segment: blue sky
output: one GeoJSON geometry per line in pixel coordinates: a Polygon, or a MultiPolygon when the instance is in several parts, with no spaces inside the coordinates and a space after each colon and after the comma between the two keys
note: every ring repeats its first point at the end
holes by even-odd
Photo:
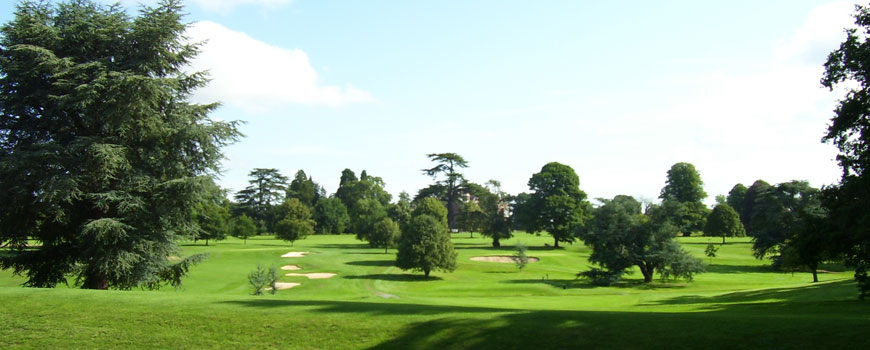
{"type": "MultiPolygon", "coordinates": [[[[828,92],[819,85],[824,57],[844,39],[843,28],[850,25],[853,3],[841,1],[409,1],[193,0],[186,2],[192,40],[210,40],[190,69],[211,71],[212,85],[196,94],[197,101],[223,101],[213,118],[247,121],[241,130],[248,136],[227,149],[221,185],[237,191],[246,185],[248,171],[256,167],[277,168],[289,177],[302,168],[331,193],[337,186],[342,168],[381,176],[394,196],[404,190],[412,194],[432,181],[419,170],[430,165],[426,153],[456,152],[468,159],[467,179],[480,183],[496,178],[510,194],[526,191],[528,178],[550,160],[568,164],[578,172],[582,188],[592,198],[624,194],[655,201],[671,165],[678,162],[692,162],[700,172],[711,201],[740,181],[747,185],[760,178],[772,183],[798,179],[820,186],[838,181],[835,147],[819,143],[841,91],[828,92]]],[[[0,21],[10,20],[14,7],[6,1],[0,5],[0,21]]],[[[134,9],[137,1],[121,1],[134,9]]]]}

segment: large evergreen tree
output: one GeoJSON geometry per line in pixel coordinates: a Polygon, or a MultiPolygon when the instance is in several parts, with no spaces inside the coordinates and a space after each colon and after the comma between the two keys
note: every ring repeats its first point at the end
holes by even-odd
{"type": "Polygon", "coordinates": [[[468,168],[468,163],[461,155],[454,153],[445,153],[433,154],[435,153],[426,155],[430,160],[436,163],[434,167],[422,170],[424,174],[429,175],[435,180],[441,175],[442,179],[437,181],[432,188],[432,191],[440,190],[439,199],[443,200],[447,208],[447,216],[448,226],[451,230],[456,228],[457,220],[460,213],[460,197],[463,192],[463,185],[465,181],[464,175],[458,172],[460,168],[468,168]]]}
{"type": "Polygon", "coordinates": [[[54,4],[47,2],[24,2],[18,6],[14,19],[0,29],[0,175],[4,187],[0,194],[0,242],[12,248],[0,260],[0,265],[26,277],[25,286],[52,287],[72,277],[81,287],[94,289],[147,287],[155,288],[165,281],[176,286],[196,256],[174,263],[167,258],[178,253],[176,239],[193,234],[196,226],[193,210],[203,199],[210,176],[217,172],[223,146],[237,139],[236,123],[210,120],[207,116],[217,104],[200,105],[189,102],[190,93],[208,82],[202,73],[186,74],[184,69],[197,52],[197,44],[185,43],[180,1],[164,0],[156,7],[145,7],[134,19],[118,6],[107,7],[91,1],[83,0],[54,4]],[[36,248],[27,248],[28,238],[39,242],[36,248]]]}
{"type": "Polygon", "coordinates": [[[663,202],[662,209],[659,213],[664,213],[683,235],[688,236],[693,232],[703,230],[706,218],[710,211],[702,202],[707,196],[699,173],[691,163],[680,162],[673,165],[667,173],[666,185],[662,189],[660,196],[663,202]]]}
{"type": "Polygon", "coordinates": [[[239,207],[249,216],[257,221],[257,223],[261,228],[270,229],[273,222],[271,212],[273,208],[284,200],[287,188],[287,177],[283,176],[277,169],[271,168],[255,168],[249,174],[250,179],[249,184],[246,188],[236,193],[235,198],[239,203],[239,207]]]}

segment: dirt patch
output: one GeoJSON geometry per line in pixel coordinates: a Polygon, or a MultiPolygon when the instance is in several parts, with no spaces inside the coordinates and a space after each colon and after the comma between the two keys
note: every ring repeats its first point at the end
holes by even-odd
{"type": "Polygon", "coordinates": [[[299,276],[306,277],[310,279],[325,279],[333,277],[337,274],[333,273],[309,273],[305,274],[301,273],[289,273],[284,276],[299,276]]]}
{"type": "Polygon", "coordinates": [[[304,255],[309,253],[307,252],[289,252],[281,256],[282,257],[287,258],[302,257],[306,256],[304,255]]]}
{"type": "Polygon", "coordinates": [[[399,297],[395,295],[386,293],[378,292],[375,294],[379,297],[386,299],[399,299],[399,297]]]}
{"type": "MultiPolygon", "coordinates": [[[[293,288],[297,286],[301,285],[301,283],[295,283],[281,282],[277,282],[275,283],[277,291],[278,290],[283,290],[293,288]]],[[[267,290],[271,290],[271,286],[264,289],[267,290]]]]}
{"type": "MultiPolygon", "coordinates": [[[[469,260],[476,261],[492,262],[505,263],[515,263],[514,256],[501,255],[499,256],[485,256],[473,257],[469,260]]],[[[528,262],[531,263],[540,261],[540,259],[536,257],[528,257],[528,262]]]]}
{"type": "Polygon", "coordinates": [[[281,269],[282,270],[290,271],[301,270],[301,269],[299,266],[295,265],[284,265],[286,266],[282,266],[281,269]]]}

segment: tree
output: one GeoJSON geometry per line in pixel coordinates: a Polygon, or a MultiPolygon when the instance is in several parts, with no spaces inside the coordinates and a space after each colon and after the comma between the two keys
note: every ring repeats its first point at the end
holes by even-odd
{"type": "Polygon", "coordinates": [[[521,270],[529,263],[529,259],[526,253],[527,251],[527,246],[521,242],[517,242],[515,248],[515,253],[512,258],[517,266],[518,269],[521,270]]]}
{"type": "Polygon", "coordinates": [[[769,184],[762,180],[757,180],[748,188],[744,197],[742,205],[742,210],[740,213],[741,220],[744,226],[745,230],[749,236],[755,236],[755,231],[752,225],[754,217],[758,215],[758,210],[756,206],[759,197],[763,197],[765,193],[772,190],[774,188],[769,184]]]}
{"type": "Polygon", "coordinates": [[[251,217],[267,229],[271,229],[274,221],[270,215],[272,208],[284,200],[287,187],[287,178],[279,173],[278,169],[270,168],[256,168],[249,173],[249,184],[246,188],[236,193],[235,198],[239,203],[241,208],[251,217]]]}
{"type": "Polygon", "coordinates": [[[711,243],[706,246],[705,251],[705,257],[706,255],[710,259],[710,263],[712,263],[712,258],[716,258],[719,248],[714,245],[714,244],[711,243]]]}
{"type": "Polygon", "coordinates": [[[825,190],[825,206],[830,214],[831,236],[829,240],[836,243],[836,252],[846,256],[846,263],[855,268],[855,277],[858,282],[861,299],[870,294],[870,226],[870,180],[870,125],[867,121],[870,108],[870,78],[870,65],[867,58],[870,54],[870,40],[867,36],[870,31],[870,8],[863,6],[856,6],[854,17],[858,29],[846,29],[846,38],[837,50],[830,53],[825,64],[825,73],[821,81],[822,85],[832,90],[836,87],[845,85],[848,89],[846,96],[838,103],[823,141],[832,143],[841,151],[837,158],[842,171],[842,176],[839,184],[825,190]]]}
{"type": "Polygon", "coordinates": [[[691,202],[700,202],[708,196],[703,189],[703,182],[693,164],[682,162],[673,165],[667,173],[666,186],[662,189],[660,197],[663,200],[675,200],[682,203],[691,202]]]}
{"type": "Polygon", "coordinates": [[[753,246],[753,254],[760,259],[767,257],[773,260],[775,266],[782,268],[806,267],[812,271],[814,282],[818,282],[817,273],[818,265],[831,255],[831,246],[830,227],[826,224],[828,213],[822,206],[819,190],[812,187],[805,181],[790,181],[776,186],[760,195],[756,202],[755,209],[757,213],[753,218],[752,224],[755,231],[753,246]]]}
{"type": "Polygon", "coordinates": [[[455,270],[457,255],[450,240],[450,236],[446,225],[443,221],[428,214],[420,214],[413,217],[399,239],[396,266],[404,270],[410,270],[423,271],[425,276],[429,276],[432,270],[451,272],[455,270]]]}
{"type": "Polygon", "coordinates": [[[730,190],[726,198],[726,203],[730,206],[739,214],[743,212],[743,204],[745,196],[747,191],[747,187],[740,183],[738,183],[730,190]]]}
{"type": "Polygon", "coordinates": [[[745,232],[739,216],[735,210],[727,204],[718,204],[713,210],[707,219],[704,230],[704,234],[708,236],[722,236],[722,244],[725,244],[725,237],[741,237],[745,236],[745,232]]]}
{"type": "Polygon", "coordinates": [[[434,198],[423,198],[412,212],[412,218],[417,216],[428,215],[436,219],[445,226],[447,226],[447,217],[448,213],[446,207],[438,200],[434,198]]]}
{"type": "Polygon", "coordinates": [[[371,247],[376,247],[377,242],[372,239],[372,235],[374,232],[375,224],[387,216],[386,208],[377,200],[373,198],[364,198],[358,200],[356,204],[352,207],[350,212],[351,224],[352,229],[358,240],[367,241],[371,247]]]}
{"type": "Polygon", "coordinates": [[[53,287],[73,276],[76,284],[89,289],[157,288],[166,283],[178,287],[186,270],[202,256],[192,256],[174,264],[167,258],[178,254],[177,239],[192,237],[196,227],[192,211],[203,199],[206,185],[218,170],[222,147],[240,137],[235,122],[211,121],[207,116],[218,105],[190,103],[191,93],[208,82],[202,73],[184,74],[184,69],[197,52],[198,45],[185,43],[180,1],[165,0],[156,7],[143,7],[138,17],[131,18],[118,6],[107,7],[91,1],[49,2],[26,2],[17,7],[13,20],[0,28],[0,178],[4,187],[0,194],[0,244],[11,248],[0,259],[0,267],[27,278],[24,286],[53,287]],[[41,242],[37,247],[26,247],[29,238],[41,242]]]}
{"type": "Polygon", "coordinates": [[[398,224],[388,217],[385,217],[375,223],[369,239],[370,244],[374,247],[383,247],[386,254],[389,247],[394,245],[399,237],[401,232],[398,224]]]}
{"type": "Polygon", "coordinates": [[[481,208],[481,207],[476,201],[468,201],[460,205],[460,213],[457,221],[458,223],[457,227],[461,230],[470,233],[470,237],[473,238],[473,231],[481,232],[486,224],[487,216],[481,208]]]}
{"type": "Polygon", "coordinates": [[[248,238],[256,233],[257,229],[256,225],[253,219],[244,214],[242,215],[231,219],[230,224],[231,235],[235,237],[243,240],[245,245],[248,238]]]}
{"type": "Polygon", "coordinates": [[[679,230],[685,236],[690,236],[692,232],[703,230],[706,217],[709,213],[709,209],[702,202],[707,195],[703,188],[703,182],[693,164],[682,162],[673,165],[667,173],[666,185],[662,189],[660,197],[663,201],[664,210],[659,213],[669,216],[670,221],[676,225],[679,230]],[[679,203],[679,206],[674,203],[679,203]]]}
{"type": "Polygon", "coordinates": [[[280,205],[275,208],[274,215],[276,222],[274,229],[276,237],[291,242],[291,247],[296,240],[302,239],[314,233],[315,222],[309,209],[306,205],[296,198],[289,198],[280,205]]]}
{"type": "Polygon", "coordinates": [[[455,153],[441,153],[437,154],[433,153],[426,156],[438,165],[428,169],[422,169],[423,173],[437,180],[439,176],[443,176],[442,180],[436,181],[436,185],[444,190],[443,198],[441,198],[446,204],[447,208],[448,226],[452,231],[456,226],[456,220],[459,214],[459,197],[462,193],[462,185],[465,181],[464,176],[458,172],[459,168],[468,168],[467,161],[461,156],[455,153]]]}
{"type": "Polygon", "coordinates": [[[216,203],[212,203],[206,202],[200,206],[196,214],[196,217],[199,229],[196,235],[196,239],[204,239],[208,247],[209,240],[224,240],[229,232],[229,227],[230,213],[227,206],[216,203]]]}
{"type": "Polygon", "coordinates": [[[702,272],[703,268],[700,261],[684,251],[674,239],[677,233],[675,227],[666,221],[660,223],[641,212],[641,203],[628,196],[618,196],[611,200],[602,200],[603,205],[595,210],[595,213],[582,237],[585,243],[594,249],[588,260],[599,265],[605,270],[595,269],[579,274],[595,281],[604,279],[609,283],[616,281],[621,276],[630,272],[631,266],[638,266],[646,283],[651,282],[656,271],[665,279],[672,277],[691,280],[694,274],[702,272]]]}
{"type": "Polygon", "coordinates": [[[528,229],[532,232],[547,231],[554,239],[554,247],[559,248],[559,242],[574,242],[576,233],[581,229],[591,209],[590,205],[586,199],[586,193],[579,189],[579,178],[571,167],[557,162],[551,162],[542,167],[541,171],[533,175],[528,182],[529,189],[535,192],[529,197],[528,212],[530,220],[528,229]]]}
{"type": "Polygon", "coordinates": [[[340,183],[338,189],[336,190],[335,197],[340,199],[347,209],[353,206],[358,198],[350,198],[348,191],[353,184],[360,181],[352,170],[346,168],[342,172],[340,179],[340,183]]]}
{"type": "Polygon", "coordinates": [[[402,191],[399,196],[399,200],[395,203],[391,203],[387,208],[387,215],[396,223],[401,227],[405,225],[410,221],[412,210],[410,197],[407,192],[402,191]]]}
{"type": "Polygon", "coordinates": [[[483,186],[470,186],[468,190],[478,198],[479,204],[484,216],[482,235],[492,238],[492,243],[493,247],[500,247],[500,240],[513,237],[512,230],[513,223],[511,219],[510,204],[511,197],[506,193],[501,190],[501,184],[495,180],[490,180],[483,186]]]}
{"type": "Polygon", "coordinates": [[[316,232],[326,234],[339,234],[345,232],[350,223],[350,218],[346,208],[339,198],[321,198],[314,207],[314,218],[316,222],[316,232]]]}
{"type": "Polygon", "coordinates": [[[309,219],[310,220],[292,219],[286,218],[278,221],[275,225],[275,236],[280,239],[291,242],[291,247],[296,240],[302,239],[314,233],[314,221],[309,219]]]}
{"type": "Polygon", "coordinates": [[[311,177],[307,176],[303,170],[298,170],[287,189],[286,194],[286,198],[296,198],[305,205],[313,209],[319,199],[325,196],[323,188],[313,181],[311,177]]]}

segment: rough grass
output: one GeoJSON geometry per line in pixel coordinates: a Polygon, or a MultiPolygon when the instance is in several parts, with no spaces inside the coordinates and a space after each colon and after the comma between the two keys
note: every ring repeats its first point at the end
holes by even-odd
{"type": "Polygon", "coordinates": [[[589,250],[578,242],[559,250],[544,246],[551,239],[519,233],[518,238],[529,246],[528,254],[542,259],[520,271],[512,264],[469,261],[472,256],[512,254],[515,240],[505,241],[500,249],[490,248],[488,240],[457,233],[453,240],[459,254],[459,268],[453,273],[434,272],[431,278],[393,267],[394,253],[370,248],[348,236],[312,236],[291,245],[261,236],[244,243],[233,239],[206,245],[184,244],[184,254],[208,252],[210,258],[192,270],[183,290],[139,291],[90,291],[66,288],[48,289],[19,288],[22,279],[0,271],[0,337],[4,348],[122,348],[401,349],[434,348],[446,349],[577,348],[754,348],[868,348],[866,336],[870,330],[870,304],[858,301],[851,273],[836,266],[826,266],[821,283],[813,284],[809,273],[779,273],[751,257],[748,239],[729,240],[711,261],[702,255],[706,244],[718,242],[716,238],[693,237],[680,239],[685,248],[708,263],[708,273],[698,275],[694,283],[657,281],[651,284],[641,284],[639,272],[614,287],[595,287],[574,278],[576,272],[588,269],[589,250]],[[311,280],[304,277],[282,277],[281,281],[303,283],[299,287],[264,296],[251,296],[246,275],[258,265],[300,265],[299,273],[330,272],[339,274],[331,279],[311,280]],[[279,258],[290,250],[311,252],[303,258],[279,258]]]}

